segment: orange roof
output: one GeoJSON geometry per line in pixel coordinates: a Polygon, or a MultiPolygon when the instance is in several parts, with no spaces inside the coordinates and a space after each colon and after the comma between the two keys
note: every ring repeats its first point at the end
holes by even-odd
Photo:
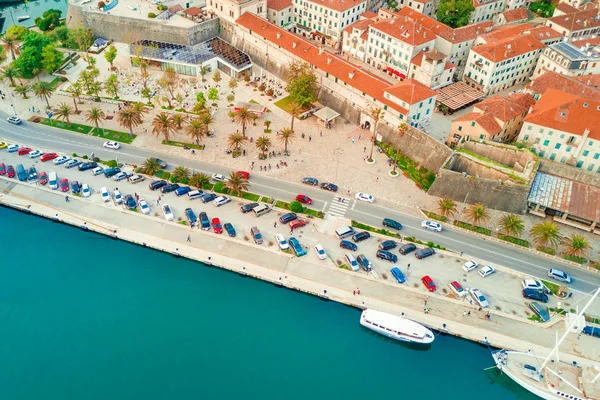
{"type": "Polygon", "coordinates": [[[311,2],[320,6],[335,10],[341,12],[352,8],[356,6],[365,2],[367,0],[306,0],[311,2]]]}
{"type": "MultiPolygon", "coordinates": [[[[490,1],[488,0],[472,0],[473,4],[474,7],[476,8],[482,6],[486,6],[499,0],[490,1]]],[[[499,5],[502,7],[502,4],[499,5]]]]}
{"type": "Polygon", "coordinates": [[[574,7],[567,3],[561,3],[555,8],[555,12],[557,10],[562,12],[566,14],[570,14],[579,11],[578,9],[574,7]]]}
{"type": "Polygon", "coordinates": [[[556,24],[570,31],[575,31],[587,29],[600,26],[600,21],[597,17],[598,13],[597,9],[593,8],[585,11],[579,11],[575,13],[553,17],[547,20],[547,24],[556,24]]]}
{"type": "Polygon", "coordinates": [[[528,19],[528,14],[526,9],[524,8],[519,8],[507,11],[506,12],[502,13],[506,21],[510,23],[511,22],[517,21],[524,20],[528,19]]]}
{"type": "Polygon", "coordinates": [[[593,82],[597,80],[596,77],[600,77],[600,75],[590,75],[574,78],[551,71],[547,71],[527,85],[527,89],[536,94],[540,94],[544,93],[551,88],[564,91],[563,92],[597,101],[600,101],[600,91],[592,85],[587,84],[588,80],[593,82]]]}
{"type": "Polygon", "coordinates": [[[371,29],[376,29],[384,33],[408,44],[414,46],[421,45],[434,40],[436,38],[433,32],[409,19],[405,18],[389,18],[376,22],[371,25],[371,29]]]}
{"type": "Polygon", "coordinates": [[[577,81],[581,82],[588,86],[590,86],[597,89],[600,87],[600,74],[591,74],[593,75],[589,75],[574,77],[577,81]]]}
{"type": "Polygon", "coordinates": [[[372,19],[377,17],[377,14],[373,12],[369,11],[367,11],[365,12],[358,17],[361,19],[372,19]]]}
{"type": "Polygon", "coordinates": [[[501,41],[493,42],[483,45],[473,46],[471,50],[485,58],[495,63],[496,63],[524,54],[541,49],[546,46],[544,44],[529,35],[526,35],[515,38],[511,38],[501,41]]]}
{"type": "Polygon", "coordinates": [[[532,111],[525,119],[526,122],[578,135],[583,135],[586,129],[590,131],[588,137],[591,139],[600,140],[600,102],[584,98],[554,89],[548,89],[534,107],[532,111]]]}
{"type": "Polygon", "coordinates": [[[472,112],[456,119],[452,122],[471,122],[473,121],[480,125],[485,131],[492,135],[500,132],[502,128],[497,123],[492,115],[486,113],[472,112]]]}
{"type": "Polygon", "coordinates": [[[292,0],[267,0],[267,8],[269,9],[273,9],[277,11],[280,11],[292,6],[292,0]]]}
{"type": "Polygon", "coordinates": [[[600,37],[595,37],[597,38],[590,38],[581,40],[573,41],[570,43],[573,45],[579,47],[590,45],[593,46],[600,44],[600,37]]]}
{"type": "Polygon", "coordinates": [[[427,99],[437,94],[437,92],[423,84],[413,79],[407,79],[389,87],[385,91],[394,96],[409,104],[415,104],[427,99]]]}
{"type": "Polygon", "coordinates": [[[361,19],[351,24],[344,28],[344,32],[352,33],[354,28],[362,32],[366,31],[374,22],[373,20],[369,19],[361,19]]]}
{"type": "Polygon", "coordinates": [[[502,40],[521,35],[522,32],[532,29],[533,25],[529,23],[521,23],[523,24],[509,25],[504,25],[492,28],[492,30],[488,33],[480,35],[479,39],[486,43],[493,41],[502,40]]]}
{"type": "Polygon", "coordinates": [[[526,113],[531,105],[535,104],[535,100],[528,94],[520,95],[516,97],[509,97],[507,98],[500,95],[497,95],[490,97],[475,105],[475,109],[481,110],[481,112],[491,115],[501,121],[506,122],[521,114],[526,113]]]}
{"type": "Polygon", "coordinates": [[[405,21],[412,21],[422,25],[433,32],[437,35],[444,31],[453,30],[450,27],[432,18],[410,8],[405,6],[399,11],[393,14],[400,18],[404,18],[405,21]]]}
{"type": "Polygon", "coordinates": [[[555,39],[563,38],[561,34],[553,29],[547,26],[540,25],[532,29],[524,31],[523,34],[530,34],[535,38],[543,42],[546,41],[555,41],[555,39]]]}
{"type": "Polygon", "coordinates": [[[185,14],[191,16],[196,16],[203,13],[202,9],[198,7],[191,7],[185,10],[184,11],[185,14]]]}

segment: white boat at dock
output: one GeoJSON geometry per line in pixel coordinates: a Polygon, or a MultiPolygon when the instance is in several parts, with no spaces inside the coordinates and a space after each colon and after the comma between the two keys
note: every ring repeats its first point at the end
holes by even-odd
{"type": "Polygon", "coordinates": [[[366,309],[361,313],[360,324],[367,328],[390,338],[401,341],[420,344],[428,344],[432,343],[434,339],[434,335],[431,330],[416,322],[402,317],[371,309],[366,309]]]}
{"type": "Polygon", "coordinates": [[[17,21],[20,22],[27,20],[31,18],[29,15],[25,15],[23,16],[19,16],[17,17],[17,21]]]}

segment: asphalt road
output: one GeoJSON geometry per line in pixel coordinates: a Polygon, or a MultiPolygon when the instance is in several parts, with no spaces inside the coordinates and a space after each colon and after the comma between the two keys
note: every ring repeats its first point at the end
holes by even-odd
{"type": "MultiPolygon", "coordinates": [[[[251,179],[252,192],[283,200],[291,200],[299,193],[309,196],[314,200],[312,207],[324,211],[332,211],[347,218],[353,219],[374,226],[380,226],[382,218],[386,217],[395,219],[404,225],[403,234],[409,236],[415,236],[426,242],[431,241],[444,247],[511,268],[535,276],[544,277],[549,268],[560,268],[575,277],[571,289],[583,292],[590,292],[600,285],[600,274],[581,270],[550,259],[540,257],[533,253],[524,251],[452,229],[446,229],[439,234],[420,228],[421,219],[374,204],[363,203],[352,199],[346,199],[341,208],[335,194],[310,186],[257,175],[253,175],[251,179]]],[[[26,144],[44,151],[51,151],[68,154],[72,153],[94,155],[103,159],[114,159],[117,155],[119,162],[142,164],[148,157],[158,157],[168,162],[171,168],[182,163],[195,172],[201,171],[208,174],[219,173],[227,174],[231,171],[217,165],[186,159],[184,160],[133,146],[124,145],[117,151],[102,148],[103,139],[25,122],[21,125],[15,126],[7,123],[4,115],[0,120],[0,137],[11,143],[26,144]]],[[[199,159],[203,156],[197,152],[199,159]]]]}

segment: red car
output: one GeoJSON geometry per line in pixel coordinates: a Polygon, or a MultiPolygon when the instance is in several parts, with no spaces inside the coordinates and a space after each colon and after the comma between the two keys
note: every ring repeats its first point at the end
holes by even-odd
{"type": "Polygon", "coordinates": [[[216,217],[212,219],[212,225],[213,229],[216,234],[221,234],[223,231],[223,229],[219,218],[217,217],[216,217]]]}
{"type": "Polygon", "coordinates": [[[68,192],[69,190],[69,183],[67,178],[63,178],[60,182],[60,190],[63,192],[68,192]]]}
{"type": "Polygon", "coordinates": [[[296,219],[298,220],[291,221],[289,224],[290,229],[293,230],[297,228],[303,227],[303,226],[307,225],[308,222],[304,220],[296,219]]]}
{"type": "Polygon", "coordinates": [[[244,171],[237,171],[236,174],[241,177],[247,179],[247,180],[250,179],[250,174],[248,172],[244,171]]]}
{"type": "Polygon", "coordinates": [[[304,204],[312,204],[312,199],[306,195],[298,194],[296,197],[296,201],[297,201],[304,204]]]}
{"type": "Polygon", "coordinates": [[[7,168],[7,172],[6,173],[8,178],[14,178],[15,176],[15,171],[12,165],[9,165],[5,168],[7,168]]]}
{"type": "Polygon", "coordinates": [[[43,162],[52,160],[56,158],[57,156],[57,154],[55,153],[43,153],[40,159],[43,162]]]}
{"type": "Polygon", "coordinates": [[[6,173],[6,167],[4,163],[0,163],[0,175],[5,175],[6,173]]]}
{"type": "Polygon", "coordinates": [[[435,284],[431,278],[427,275],[421,278],[421,280],[423,284],[427,289],[429,292],[433,292],[437,289],[435,284]]]}
{"type": "Polygon", "coordinates": [[[44,172],[40,172],[38,176],[38,182],[43,185],[47,184],[48,182],[48,175],[44,172]]]}
{"type": "Polygon", "coordinates": [[[18,149],[18,155],[25,155],[31,152],[32,150],[31,148],[27,147],[22,147],[18,149]]]}

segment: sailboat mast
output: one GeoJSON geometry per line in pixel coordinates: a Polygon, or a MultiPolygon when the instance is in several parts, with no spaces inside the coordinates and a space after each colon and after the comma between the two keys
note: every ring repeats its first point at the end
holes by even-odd
{"type": "Polygon", "coordinates": [[[572,323],[567,327],[566,331],[545,360],[540,369],[544,369],[546,365],[547,365],[551,358],[554,353],[558,354],[558,350],[561,345],[574,326],[578,321],[579,317],[584,314],[600,292],[600,286],[591,297],[591,298],[577,315],[577,318],[574,318],[572,323]]]}

